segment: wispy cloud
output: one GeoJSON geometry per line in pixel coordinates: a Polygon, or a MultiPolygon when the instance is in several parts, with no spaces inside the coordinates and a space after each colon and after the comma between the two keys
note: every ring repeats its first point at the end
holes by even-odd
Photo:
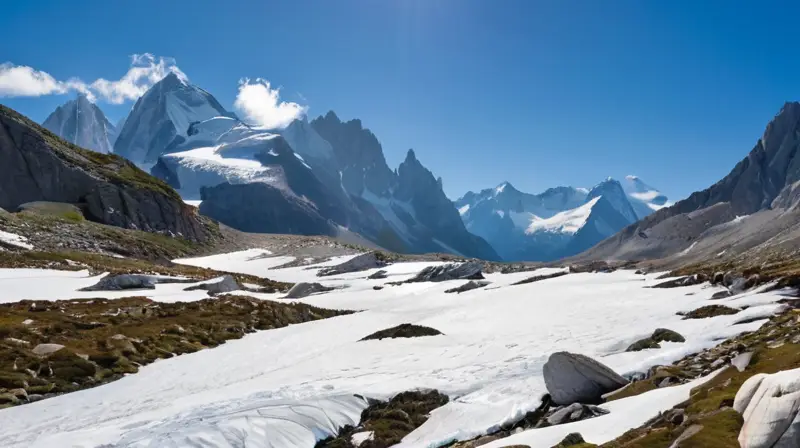
{"type": "Polygon", "coordinates": [[[93,101],[99,98],[111,104],[120,104],[130,100],[136,100],[149,88],[172,71],[185,79],[185,75],[177,66],[173,58],[157,57],[149,53],[132,55],[129,70],[118,80],[113,81],[101,78],[89,83],[83,81],[77,78],[72,78],[65,81],[58,80],[48,73],[28,66],[15,65],[9,62],[0,64],[0,97],[34,97],[46,95],[63,94],[73,91],[83,93],[93,101]]]}
{"type": "Polygon", "coordinates": [[[285,128],[295,119],[302,117],[308,108],[294,102],[280,101],[280,88],[272,88],[270,82],[261,78],[252,81],[248,79],[240,79],[239,89],[234,106],[241,116],[252,124],[269,129],[285,128]]]}

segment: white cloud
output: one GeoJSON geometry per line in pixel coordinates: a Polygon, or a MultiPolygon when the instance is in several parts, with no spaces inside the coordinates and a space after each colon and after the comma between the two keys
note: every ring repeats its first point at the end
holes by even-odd
{"type": "Polygon", "coordinates": [[[280,95],[279,88],[272,89],[270,82],[264,79],[259,78],[254,81],[247,79],[242,79],[239,84],[239,89],[234,106],[244,119],[255,125],[270,129],[285,128],[295,119],[302,117],[305,113],[307,108],[296,103],[280,101],[280,95]]]}
{"type": "Polygon", "coordinates": [[[0,96],[39,96],[53,94],[61,94],[66,93],[69,89],[66,84],[56,80],[52,76],[45,72],[39,71],[27,66],[18,66],[7,62],[0,65],[0,96]]]}
{"type": "Polygon", "coordinates": [[[136,100],[149,88],[168,74],[173,72],[186,79],[185,75],[177,66],[174,59],[162,57],[157,58],[150,53],[131,55],[131,67],[119,80],[113,81],[101,78],[89,83],[83,81],[77,78],[72,78],[66,81],[59,81],[49,74],[27,66],[20,66],[7,62],[0,65],[0,97],[38,96],[67,93],[71,91],[76,91],[85,94],[90,100],[95,101],[98,97],[109,103],[116,104],[121,104],[129,100],[136,100]]]}
{"type": "Polygon", "coordinates": [[[161,57],[157,59],[151,54],[147,53],[141,55],[135,54],[131,57],[132,61],[130,69],[120,80],[112,81],[101,78],[93,82],[89,87],[106,101],[113,104],[121,104],[128,100],[136,100],[154,84],[171,72],[175,73],[185,79],[185,75],[177,66],[174,59],[161,57]]]}

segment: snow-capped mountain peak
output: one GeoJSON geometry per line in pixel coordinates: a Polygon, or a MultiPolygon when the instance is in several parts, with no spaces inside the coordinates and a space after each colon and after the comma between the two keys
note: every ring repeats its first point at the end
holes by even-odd
{"type": "Polygon", "coordinates": [[[490,242],[504,259],[511,261],[521,260],[546,261],[573,255],[587,249],[625,227],[652,213],[651,202],[645,203],[637,198],[654,190],[636,178],[638,190],[630,194],[626,190],[631,178],[626,178],[624,185],[610,176],[590,189],[570,187],[555,187],[538,194],[528,194],[515,189],[510,183],[504,182],[494,188],[485,189],[477,193],[469,192],[454,202],[468,229],[490,242]]]}
{"type": "Polygon", "coordinates": [[[602,196],[626,219],[631,223],[638,221],[640,219],[630,203],[626,194],[620,182],[608,176],[603,182],[598,184],[589,191],[587,199],[591,199],[602,196]]]}
{"type": "Polygon", "coordinates": [[[65,139],[79,146],[99,152],[106,153],[111,152],[113,139],[116,133],[114,128],[102,111],[83,94],[79,94],[76,98],[59,107],[47,117],[43,124],[45,128],[65,139]]]}
{"type": "Polygon", "coordinates": [[[152,86],[134,105],[114,146],[115,152],[139,164],[154,163],[161,154],[166,153],[177,137],[185,139],[189,137],[190,125],[220,116],[235,118],[234,114],[228,113],[213,96],[201,88],[189,83],[185,76],[171,71],[167,76],[152,86]]]}
{"type": "Polygon", "coordinates": [[[655,211],[671,205],[666,196],[656,189],[642,181],[638,176],[632,175],[627,175],[623,187],[630,200],[631,204],[637,212],[639,220],[655,211]]]}

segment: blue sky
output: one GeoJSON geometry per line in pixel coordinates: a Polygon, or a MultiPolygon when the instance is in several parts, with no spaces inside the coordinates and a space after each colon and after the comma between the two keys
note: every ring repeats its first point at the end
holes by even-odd
{"type": "MultiPolygon", "coordinates": [[[[224,106],[232,108],[241,78],[264,78],[281,88],[281,99],[305,105],[311,118],[333,108],[341,118],[360,118],[381,140],[390,167],[399,165],[410,147],[423,163],[444,181],[446,193],[454,198],[469,190],[495,186],[506,179],[523,191],[537,192],[556,185],[590,186],[608,176],[636,175],[676,199],[721,179],[752,147],[785,101],[799,100],[800,68],[797,2],[652,1],[416,0],[232,1],[228,2],[141,0],[135,2],[32,0],[4,3],[0,26],[7,38],[0,41],[0,61],[45,71],[57,79],[119,79],[130,67],[130,55],[146,53],[173,58],[190,80],[214,94],[224,106]]],[[[75,93],[34,97],[2,97],[0,101],[39,121],[75,93]]],[[[101,99],[97,103],[116,122],[133,104],[111,105],[101,99]]]]}

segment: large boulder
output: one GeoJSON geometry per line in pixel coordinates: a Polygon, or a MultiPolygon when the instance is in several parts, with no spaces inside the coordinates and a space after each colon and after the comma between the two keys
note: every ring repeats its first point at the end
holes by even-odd
{"type": "Polygon", "coordinates": [[[426,267],[413,278],[408,280],[408,282],[437,282],[461,279],[480,280],[484,279],[482,272],[482,264],[478,261],[471,261],[463,263],[450,263],[442,265],[432,266],[426,267]]]}
{"type": "Polygon", "coordinates": [[[333,290],[334,288],[325,286],[319,283],[310,283],[302,282],[294,285],[288,292],[285,298],[290,299],[294,299],[303,298],[316,293],[325,292],[333,290]]]}
{"type": "Polygon", "coordinates": [[[543,368],[543,375],[547,389],[552,399],[555,404],[564,405],[575,403],[591,403],[596,404],[602,402],[602,395],[620,388],[628,384],[627,380],[608,367],[586,356],[567,352],[556,352],[551,355],[543,368]]]}
{"type": "Polygon", "coordinates": [[[733,408],[742,415],[744,422],[739,434],[738,440],[742,448],[786,448],[800,446],[800,377],[800,368],[773,374],[758,374],[751,377],[741,386],[735,397],[733,408]]]}
{"type": "Polygon", "coordinates": [[[155,289],[155,284],[162,283],[185,283],[194,282],[196,280],[172,278],[153,275],[137,274],[122,274],[118,275],[110,275],[103,278],[96,284],[88,287],[81,288],[80,291],[112,291],[138,289],[155,289]]]}
{"type": "Polygon", "coordinates": [[[378,258],[377,254],[373,252],[363,254],[359,255],[343,263],[330,267],[323,268],[318,271],[317,276],[327,276],[338,275],[346,273],[362,271],[375,268],[380,268],[385,266],[388,264],[383,260],[378,258]]]}
{"type": "Polygon", "coordinates": [[[231,275],[226,275],[217,281],[205,283],[187,288],[186,291],[197,290],[206,290],[210,296],[234,291],[242,289],[236,281],[231,275]]]}

